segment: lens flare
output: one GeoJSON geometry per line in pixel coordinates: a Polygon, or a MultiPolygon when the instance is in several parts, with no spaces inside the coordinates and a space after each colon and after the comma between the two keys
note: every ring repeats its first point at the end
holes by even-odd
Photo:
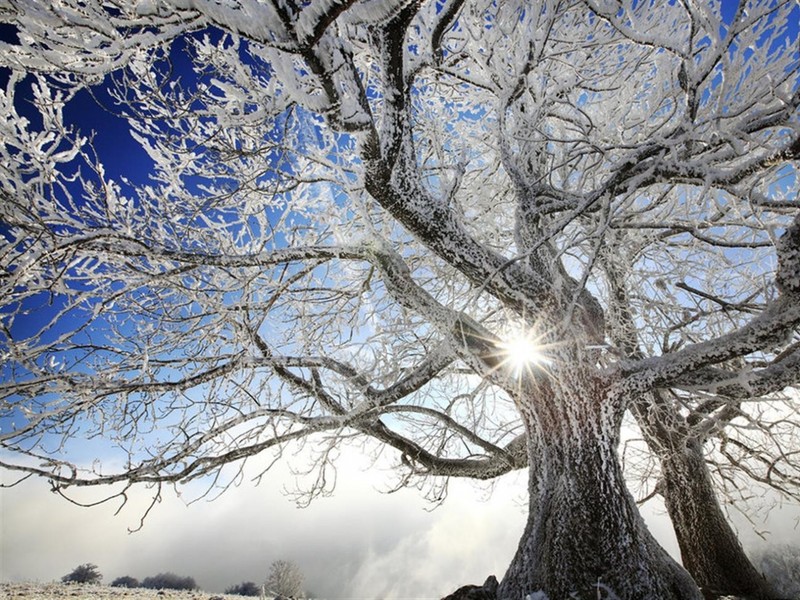
{"type": "Polygon", "coordinates": [[[550,362],[543,353],[541,347],[536,340],[523,332],[519,332],[507,338],[500,346],[503,357],[503,361],[513,370],[515,374],[520,375],[524,372],[531,371],[534,367],[546,365],[550,362]]]}

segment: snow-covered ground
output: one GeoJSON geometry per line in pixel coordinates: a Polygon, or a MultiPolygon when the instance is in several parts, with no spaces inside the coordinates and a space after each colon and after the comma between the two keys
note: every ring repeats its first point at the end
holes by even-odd
{"type": "Polygon", "coordinates": [[[214,599],[227,600],[242,600],[244,597],[238,595],[220,594],[200,591],[156,590],[141,588],[132,589],[99,585],[50,583],[0,583],[0,598],[7,600],[59,600],[63,599],[78,600],[88,599],[95,600],[210,600],[214,599]]]}

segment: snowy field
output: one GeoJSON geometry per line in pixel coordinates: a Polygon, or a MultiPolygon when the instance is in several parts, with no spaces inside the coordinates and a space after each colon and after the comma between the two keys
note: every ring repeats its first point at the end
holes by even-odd
{"type": "MultiPolygon", "coordinates": [[[[157,590],[141,588],[132,589],[99,585],[51,583],[0,583],[0,600],[60,600],[64,599],[77,600],[231,600],[242,600],[247,597],[238,595],[222,594],[201,591],[157,590]]],[[[739,600],[733,596],[720,597],[718,600],[739,600]]],[[[547,599],[542,594],[541,599],[547,599]]]]}
{"type": "Polygon", "coordinates": [[[80,600],[84,599],[101,600],[242,600],[243,596],[205,592],[201,591],[157,590],[142,588],[131,589],[101,585],[68,584],[58,583],[0,583],[0,599],[7,600],[50,600],[61,599],[80,600]]]}

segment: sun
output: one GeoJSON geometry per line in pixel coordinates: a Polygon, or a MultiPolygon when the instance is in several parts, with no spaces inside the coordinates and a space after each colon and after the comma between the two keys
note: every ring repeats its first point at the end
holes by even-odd
{"type": "Polygon", "coordinates": [[[499,344],[503,363],[507,365],[511,368],[515,375],[519,376],[526,372],[530,372],[536,367],[540,367],[549,364],[550,362],[543,352],[541,347],[536,338],[525,332],[521,331],[517,331],[508,337],[499,344]]]}

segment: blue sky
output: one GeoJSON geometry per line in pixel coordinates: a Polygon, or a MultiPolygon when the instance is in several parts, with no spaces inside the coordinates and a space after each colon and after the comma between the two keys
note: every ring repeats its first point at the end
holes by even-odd
{"type": "MultiPolygon", "coordinates": [[[[350,449],[341,461],[338,490],[332,498],[319,499],[308,508],[299,510],[284,491],[295,487],[297,479],[285,465],[256,487],[249,480],[214,502],[203,500],[190,504],[192,489],[180,497],[169,489],[136,534],[127,531],[137,528],[148,501],[146,490],[132,493],[130,504],[117,515],[118,501],[91,508],[80,508],[51,493],[46,481],[31,480],[11,489],[0,489],[0,581],[56,580],[80,563],[97,563],[106,583],[123,574],[141,578],[166,570],[193,577],[204,589],[215,592],[245,580],[262,581],[273,559],[295,560],[306,575],[308,590],[325,597],[438,597],[469,581],[480,583],[490,572],[501,576],[516,547],[526,514],[518,494],[526,476],[517,473],[487,502],[485,492],[464,482],[455,484],[456,492],[445,506],[433,512],[414,489],[388,495],[379,493],[390,488],[385,471],[372,471],[358,452],[350,449]]],[[[81,93],[64,109],[68,122],[85,133],[93,132],[93,144],[110,177],[145,183],[151,165],[148,157],[130,135],[127,122],[104,108],[113,108],[103,85],[81,93]]],[[[61,308],[58,301],[44,295],[29,301],[30,319],[17,322],[13,334],[24,337],[37,333],[61,308]]],[[[79,458],[90,462],[95,446],[78,440],[74,449],[79,458]]],[[[17,109],[35,119],[20,95],[17,109]]],[[[103,494],[93,490],[79,497],[91,502],[103,494]]],[[[65,317],[59,328],[73,327],[73,320],[65,317]]],[[[13,474],[1,473],[4,484],[14,480],[13,474]]],[[[2,27],[0,35],[13,38],[13,31],[2,27]]],[[[0,85],[4,85],[8,75],[0,71],[0,85]]]]}

